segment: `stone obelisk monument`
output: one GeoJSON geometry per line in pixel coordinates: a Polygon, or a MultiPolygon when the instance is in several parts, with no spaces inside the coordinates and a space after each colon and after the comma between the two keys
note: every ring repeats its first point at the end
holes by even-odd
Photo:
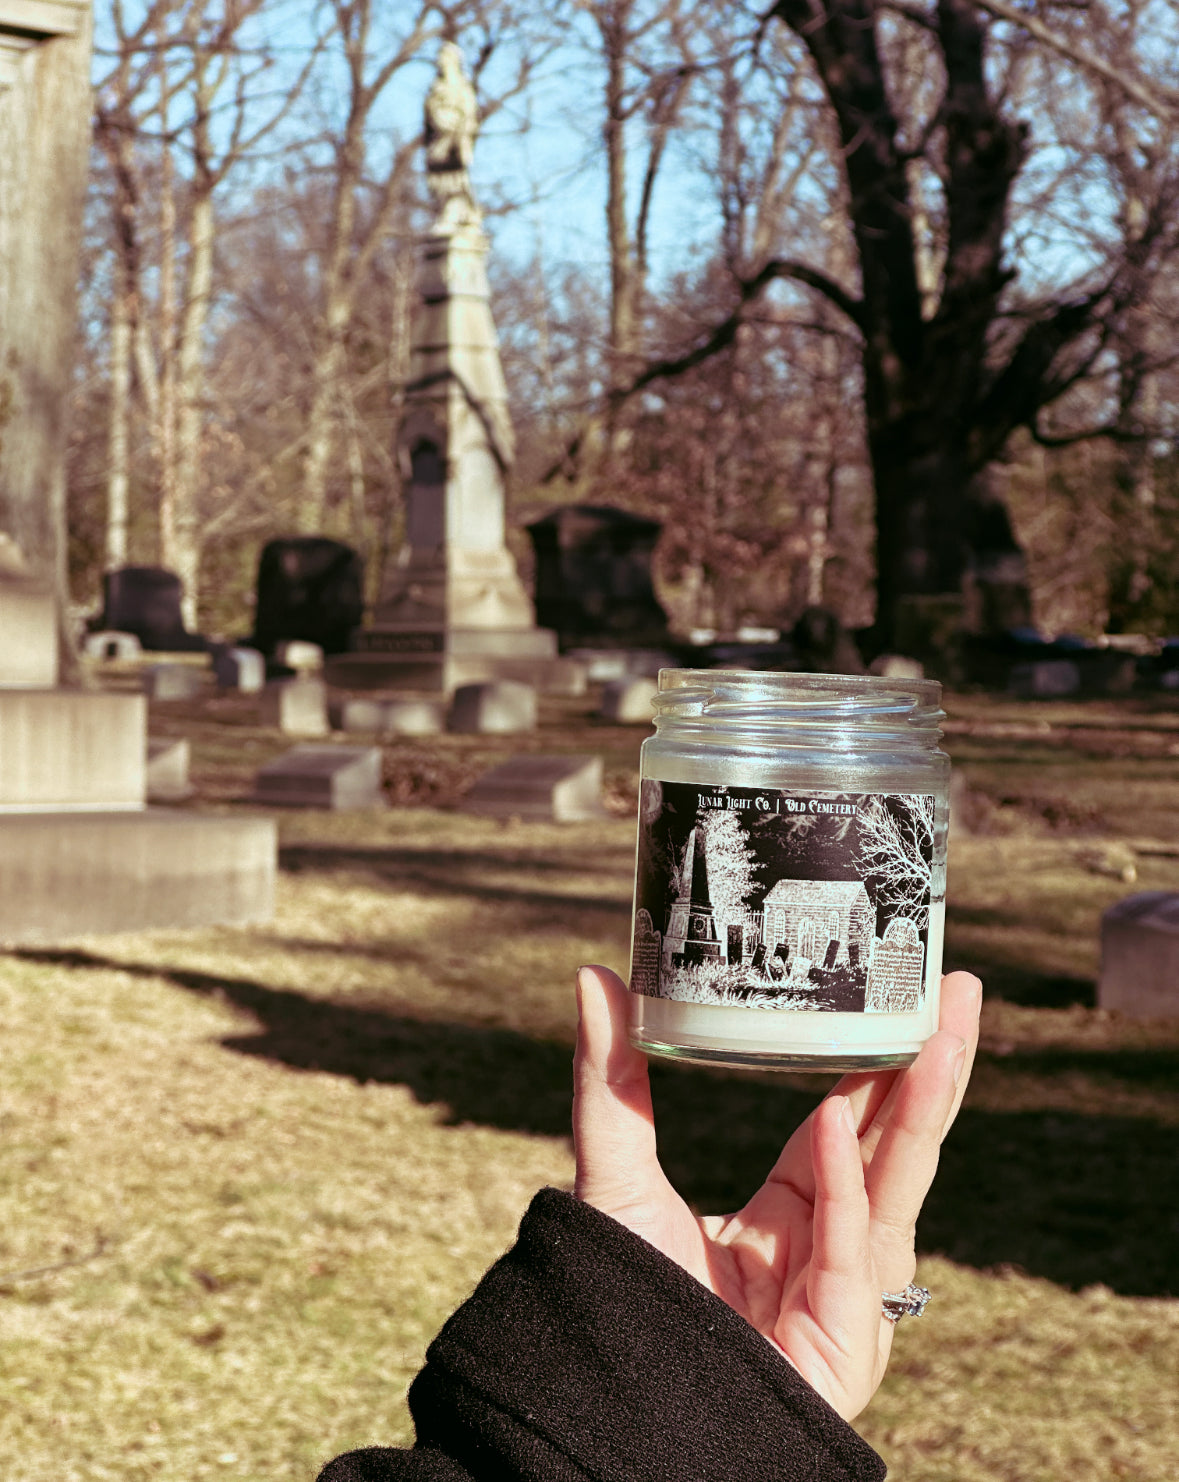
{"type": "Polygon", "coordinates": [[[406,497],[406,536],[399,562],[378,602],[371,627],[357,633],[352,652],[331,661],[331,679],[343,685],[449,690],[466,681],[496,678],[524,679],[544,688],[566,688],[572,664],[557,658],[556,634],[536,627],[534,611],[505,542],[504,479],[513,459],[513,436],[486,275],[488,244],[468,173],[478,124],[475,95],[455,44],[445,43],[425,108],[425,158],[435,218],[419,250],[418,300],[412,333],[410,376],[398,445],[411,472],[406,497]]]}

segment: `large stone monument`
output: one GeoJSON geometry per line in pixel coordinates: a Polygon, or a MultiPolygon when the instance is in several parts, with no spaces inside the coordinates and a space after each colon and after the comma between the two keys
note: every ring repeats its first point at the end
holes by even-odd
{"type": "Polygon", "coordinates": [[[505,541],[504,479],[513,459],[514,442],[486,275],[488,243],[467,173],[477,130],[477,106],[456,45],[445,43],[425,106],[426,176],[437,214],[420,248],[417,309],[412,333],[411,368],[398,444],[411,473],[406,494],[406,541],[397,567],[376,606],[372,625],[355,636],[351,653],[333,658],[327,671],[330,682],[345,687],[394,687],[449,691],[466,681],[518,679],[553,689],[566,689],[575,666],[557,657],[556,634],[536,626],[534,612],[505,541]]]}
{"type": "Polygon", "coordinates": [[[17,568],[13,560],[0,569],[0,874],[0,943],[45,944],[93,933],[262,921],[272,914],[277,851],[275,822],[269,817],[215,816],[146,806],[150,782],[146,733],[148,704],[143,693],[58,688],[55,605],[51,586],[17,568]]]}
{"type": "Polygon", "coordinates": [[[0,528],[16,541],[33,576],[48,586],[63,604],[66,590],[65,478],[66,425],[75,342],[76,287],[86,185],[92,99],[89,73],[91,24],[90,0],[0,0],[0,528]]]}

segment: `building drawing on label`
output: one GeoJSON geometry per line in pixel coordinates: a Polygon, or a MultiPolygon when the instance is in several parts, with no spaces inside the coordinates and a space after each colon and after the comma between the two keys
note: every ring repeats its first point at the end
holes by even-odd
{"type": "Polygon", "coordinates": [[[889,922],[882,938],[875,940],[872,947],[865,1001],[865,1012],[904,1012],[917,1010],[923,1002],[925,945],[920,939],[916,923],[909,918],[897,917],[889,922]]]}
{"type": "Polygon", "coordinates": [[[630,986],[632,991],[648,995],[658,995],[659,989],[661,954],[661,934],[655,930],[649,911],[642,909],[636,912],[632,948],[630,986]]]}
{"type": "Polygon", "coordinates": [[[863,880],[807,880],[781,879],[767,892],[762,906],[763,936],[768,955],[777,955],[791,963],[796,956],[821,965],[824,969],[849,968],[863,980],[874,936],[875,914],[863,880]]]}

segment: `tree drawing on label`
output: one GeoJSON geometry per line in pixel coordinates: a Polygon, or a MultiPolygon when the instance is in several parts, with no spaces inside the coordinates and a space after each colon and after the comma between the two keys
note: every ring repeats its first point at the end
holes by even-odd
{"type": "Polygon", "coordinates": [[[930,795],[868,796],[858,818],[862,874],[875,884],[876,904],[882,925],[895,917],[906,917],[920,933],[928,929],[931,894],[934,829],[934,798],[930,795]]]}

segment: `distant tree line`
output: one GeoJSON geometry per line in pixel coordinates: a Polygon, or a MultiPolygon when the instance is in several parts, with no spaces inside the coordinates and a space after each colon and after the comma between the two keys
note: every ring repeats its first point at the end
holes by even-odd
{"type": "MultiPolygon", "coordinates": [[[[571,499],[617,504],[664,519],[660,587],[684,627],[790,622],[808,605],[828,605],[879,648],[921,648],[948,627],[980,629],[1034,619],[1049,628],[1177,630],[1179,344],[1179,96],[1166,79],[1179,33],[1179,3],[1099,0],[778,0],[771,8],[709,0],[587,0],[552,11],[537,0],[460,0],[389,6],[356,0],[98,0],[93,164],[70,466],[71,564],[76,597],[91,600],[103,567],[158,560],[183,576],[193,623],[226,631],[239,624],[259,544],[276,533],[329,532],[361,548],[375,588],[401,537],[403,475],[395,449],[413,300],[413,239],[427,220],[415,123],[441,40],[458,40],[495,129],[561,129],[606,197],[596,262],[493,259],[496,307],[519,440],[511,499],[518,518],[571,499]],[[670,240],[690,199],[694,226],[680,259],[651,245],[670,240]]],[[[478,178],[490,228],[525,201],[523,173],[478,178]]]]}

